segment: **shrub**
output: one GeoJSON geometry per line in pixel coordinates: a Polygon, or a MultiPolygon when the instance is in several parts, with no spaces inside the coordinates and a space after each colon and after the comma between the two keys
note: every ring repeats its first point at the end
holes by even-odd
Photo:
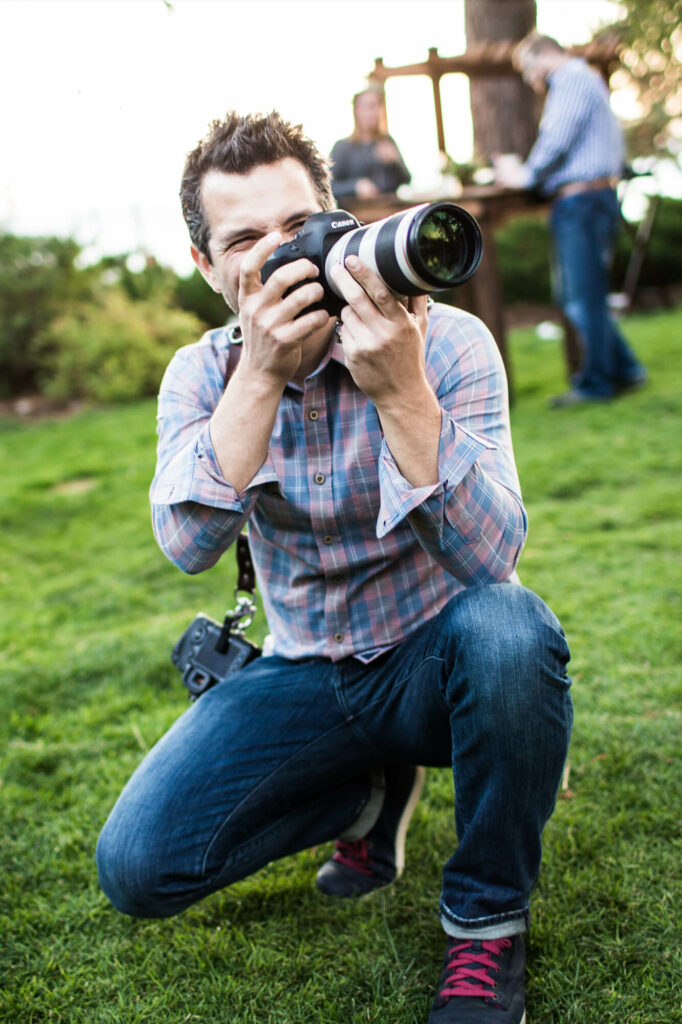
{"type": "Polygon", "coordinates": [[[78,270],[75,263],[81,248],[74,240],[49,237],[24,237],[0,233],[0,393],[3,397],[34,389],[36,384],[40,360],[37,339],[62,309],[75,303],[91,299],[95,270],[78,270]]]}
{"type": "Polygon", "coordinates": [[[546,304],[552,302],[550,275],[550,241],[546,215],[539,213],[516,218],[508,222],[496,231],[497,254],[502,280],[504,303],[511,304],[522,302],[546,304]]]}
{"type": "Polygon", "coordinates": [[[194,315],[157,301],[133,301],[119,288],[102,291],[99,301],[81,304],[54,321],[41,337],[43,368],[39,376],[39,383],[43,394],[60,399],[83,398],[101,401],[121,401],[156,394],[165,368],[176,349],[197,339],[203,331],[203,325],[194,315]]]}
{"type": "MultiPolygon", "coordinates": [[[[539,213],[516,218],[497,229],[496,238],[505,305],[524,302],[547,304],[552,302],[550,271],[550,257],[551,245],[547,213],[539,213]]],[[[657,287],[682,283],[682,200],[664,197],[659,202],[653,229],[640,274],[638,285],[642,287],[657,287]]],[[[628,263],[632,253],[637,225],[627,225],[620,233],[617,241],[612,272],[613,289],[618,291],[622,287],[628,263]]]]}

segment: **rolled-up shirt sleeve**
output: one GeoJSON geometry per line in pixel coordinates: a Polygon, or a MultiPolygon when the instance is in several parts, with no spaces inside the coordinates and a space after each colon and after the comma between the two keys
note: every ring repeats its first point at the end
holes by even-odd
{"type": "Polygon", "coordinates": [[[158,436],[156,472],[151,485],[150,494],[154,535],[163,552],[174,564],[187,573],[197,573],[213,566],[238,535],[251,512],[262,487],[277,487],[277,475],[268,459],[241,494],[223,477],[211,440],[209,422],[224,390],[225,359],[216,359],[208,334],[201,344],[180,349],[173,358],[163,378],[158,399],[157,432],[158,436]]]}
{"type": "Polygon", "coordinates": [[[466,585],[503,581],[513,573],[527,535],[527,520],[514,461],[509,420],[506,376],[500,354],[488,329],[474,317],[453,309],[449,314],[441,307],[430,333],[427,348],[427,372],[441,405],[441,429],[438,458],[438,482],[429,487],[413,488],[402,475],[384,439],[379,464],[381,503],[377,524],[377,537],[383,536],[406,521],[426,551],[445,569],[466,585]]]}

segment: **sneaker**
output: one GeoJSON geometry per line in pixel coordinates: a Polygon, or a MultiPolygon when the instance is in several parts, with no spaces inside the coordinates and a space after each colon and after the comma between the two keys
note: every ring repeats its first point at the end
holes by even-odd
{"type": "Polygon", "coordinates": [[[467,940],[459,938],[449,938],[442,973],[427,1024],[525,1024],[525,943],[522,933],[509,937],[486,940],[467,940]]]}
{"type": "Polygon", "coordinates": [[[648,383],[647,372],[643,371],[631,377],[622,379],[616,382],[615,389],[617,395],[620,396],[642,388],[648,383]]]}
{"type": "Polygon", "coordinates": [[[384,800],[378,819],[364,837],[353,841],[336,840],[334,854],[318,871],[315,884],[320,891],[329,896],[350,897],[364,895],[395,881],[404,871],[404,851],[407,828],[422,789],[425,773],[423,767],[395,765],[386,768],[386,784],[384,800]]]}
{"type": "Polygon", "coordinates": [[[564,393],[553,397],[549,399],[549,405],[552,409],[575,407],[573,406],[595,403],[603,403],[609,401],[611,396],[592,395],[577,389],[572,389],[564,393]]]}

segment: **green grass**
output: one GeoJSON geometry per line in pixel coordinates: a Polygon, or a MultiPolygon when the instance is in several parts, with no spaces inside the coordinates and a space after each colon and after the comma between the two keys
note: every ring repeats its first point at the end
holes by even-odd
{"type": "MultiPolygon", "coordinates": [[[[408,837],[408,872],[395,888],[349,907],[321,899],[310,886],[326,848],[277,863],[170,921],[130,920],[112,911],[97,886],[92,854],[99,829],[119,790],[144,753],[186,706],[183,688],[167,657],[172,642],[198,609],[218,616],[233,597],[234,557],[202,577],[184,577],[164,560],[151,537],[146,494],[155,456],[153,402],[30,425],[0,422],[1,528],[0,715],[1,751],[0,1021],[105,1024],[244,1024],[316,1022],[424,1024],[444,944],[436,914],[441,866],[454,843],[449,772],[431,770],[408,837]]],[[[516,389],[513,417],[515,448],[531,522],[530,539],[520,567],[523,582],[547,600],[562,619],[572,647],[576,715],[569,784],[545,833],[545,864],[533,899],[528,992],[528,1024],[668,1024],[680,1020],[680,746],[682,377],[678,313],[631,318],[626,330],[652,375],[649,388],[608,405],[549,412],[546,397],[563,386],[560,354],[527,330],[511,337],[516,389]]]]}

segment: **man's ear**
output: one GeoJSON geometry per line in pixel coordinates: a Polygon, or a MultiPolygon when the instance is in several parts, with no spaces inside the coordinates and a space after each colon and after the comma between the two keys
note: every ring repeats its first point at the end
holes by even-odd
{"type": "Polygon", "coordinates": [[[214,291],[220,294],[220,288],[216,280],[213,267],[207,256],[192,244],[191,249],[191,255],[202,276],[214,291]]]}

